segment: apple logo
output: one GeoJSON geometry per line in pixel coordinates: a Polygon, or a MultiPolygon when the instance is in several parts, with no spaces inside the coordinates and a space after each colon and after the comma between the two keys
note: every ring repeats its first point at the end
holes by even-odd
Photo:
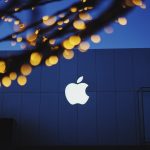
{"type": "Polygon", "coordinates": [[[66,86],[65,90],[65,94],[66,98],[71,105],[79,104],[83,105],[88,101],[89,97],[86,93],[86,88],[89,86],[85,83],[81,83],[83,80],[83,76],[82,76],[78,78],[77,83],[78,84],[74,83],[71,83],[66,86]]]}

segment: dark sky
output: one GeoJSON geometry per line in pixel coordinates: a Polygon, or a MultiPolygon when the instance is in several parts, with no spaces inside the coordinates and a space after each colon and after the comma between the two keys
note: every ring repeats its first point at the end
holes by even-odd
{"type": "MultiPolygon", "coordinates": [[[[150,35],[150,0],[145,1],[147,8],[145,9],[138,8],[138,7],[125,17],[128,19],[128,24],[124,26],[122,26],[117,23],[116,22],[111,25],[113,28],[114,32],[111,34],[107,34],[103,31],[100,31],[98,34],[101,36],[102,40],[99,44],[94,44],[89,40],[91,44],[91,48],[95,49],[116,48],[149,48],[150,46],[150,41],[149,43],[150,35]]],[[[60,4],[56,3],[50,5],[44,6],[41,13],[41,17],[44,15],[51,14],[70,5],[72,3],[77,1],[79,0],[74,0],[73,2],[68,0],[63,0],[60,4]]],[[[8,33],[12,30],[12,26],[9,24],[3,23],[5,24],[0,24],[0,38],[2,37],[8,33]]],[[[8,43],[1,43],[0,46],[0,50],[16,50],[20,49],[18,44],[14,47],[10,46],[10,42],[8,43]]],[[[21,14],[24,19],[24,20],[29,21],[27,20],[31,19],[30,14],[26,12],[24,12],[21,14]]],[[[2,7],[2,1],[0,4],[2,7]]]]}

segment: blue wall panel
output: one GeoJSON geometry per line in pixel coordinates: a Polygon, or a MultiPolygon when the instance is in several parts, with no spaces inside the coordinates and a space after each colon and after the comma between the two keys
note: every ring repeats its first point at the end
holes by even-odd
{"type": "Polygon", "coordinates": [[[16,119],[17,123],[16,133],[14,141],[17,145],[58,145],[117,145],[132,145],[139,144],[140,140],[140,132],[138,106],[138,97],[137,90],[141,87],[150,86],[150,51],[145,49],[139,50],[103,50],[91,51],[84,53],[75,52],[75,56],[73,60],[69,61],[61,58],[58,65],[48,68],[44,66],[36,68],[28,78],[28,84],[24,87],[19,87],[15,81],[10,88],[0,88],[0,117],[12,117],[16,119]],[[87,93],[90,95],[90,99],[84,106],[78,105],[71,106],[66,99],[64,91],[67,84],[77,81],[78,77],[84,75],[84,82],[88,83],[87,93]]]}
{"type": "Polygon", "coordinates": [[[144,130],[145,138],[145,142],[150,142],[150,92],[145,93],[147,92],[143,93],[143,101],[144,115],[144,126],[145,126],[144,130]]]}
{"type": "Polygon", "coordinates": [[[116,50],[115,53],[115,78],[116,90],[120,90],[118,91],[124,90],[128,90],[128,91],[133,89],[133,68],[132,51],[130,50],[123,51],[122,49],[122,51],[116,50]]]}
{"type": "Polygon", "coordinates": [[[21,145],[39,145],[39,112],[40,98],[40,94],[33,94],[29,93],[31,94],[22,94],[21,107],[20,105],[21,109],[20,121],[21,127],[21,145]]]}
{"type": "Polygon", "coordinates": [[[66,99],[64,93],[62,94],[60,94],[59,111],[59,141],[60,145],[76,145],[77,143],[77,135],[78,137],[77,128],[77,119],[78,115],[77,110],[77,105],[73,106],[70,105],[66,99]]]}
{"type": "Polygon", "coordinates": [[[59,68],[59,83],[60,81],[59,86],[59,91],[64,92],[64,90],[67,85],[68,84],[74,82],[72,83],[76,83],[77,77],[78,79],[77,72],[77,56],[75,56],[71,61],[67,60],[66,60],[62,58],[61,58],[60,62],[61,61],[59,65],[60,65],[59,68]]]}
{"type": "Polygon", "coordinates": [[[14,93],[16,94],[11,93],[7,93],[3,95],[3,108],[2,117],[9,118],[14,118],[16,121],[16,128],[14,129],[15,131],[14,130],[13,143],[15,144],[17,143],[20,137],[19,133],[20,131],[20,114],[21,108],[20,110],[21,98],[21,94],[14,93]]]}
{"type": "Polygon", "coordinates": [[[88,86],[87,91],[95,91],[96,89],[96,82],[97,84],[96,75],[96,52],[88,51],[90,52],[78,54],[77,61],[77,69],[78,77],[83,76],[84,76],[83,82],[85,82],[89,84],[89,88],[88,86]]]}
{"type": "Polygon", "coordinates": [[[97,108],[96,103],[97,105],[96,97],[96,93],[94,92],[88,92],[88,94],[90,97],[89,101],[83,106],[84,105],[78,105],[78,115],[77,119],[78,123],[78,144],[81,145],[96,145],[98,144],[97,133],[98,129],[97,131],[97,111],[96,106],[97,108]]]}
{"type": "Polygon", "coordinates": [[[139,89],[141,87],[150,87],[150,68],[149,70],[150,66],[150,50],[148,49],[144,50],[144,49],[142,50],[134,50],[134,77],[135,89],[139,89]]]}
{"type": "Polygon", "coordinates": [[[117,131],[116,120],[117,122],[116,113],[116,101],[114,92],[100,92],[98,93],[97,94],[97,107],[98,127],[98,139],[99,144],[104,145],[114,145],[118,143],[116,141],[117,137],[117,131]]]}
{"type": "Polygon", "coordinates": [[[118,92],[117,95],[117,128],[118,140],[118,144],[127,145],[132,145],[136,144],[136,128],[135,111],[135,107],[134,94],[131,92],[118,92]]]}
{"type": "Polygon", "coordinates": [[[20,87],[17,82],[17,80],[13,81],[12,82],[12,83],[10,87],[8,88],[4,88],[2,87],[3,94],[4,93],[17,93],[21,92],[22,89],[20,87]]]}
{"type": "Polygon", "coordinates": [[[26,85],[23,87],[22,87],[21,91],[26,92],[24,93],[29,92],[31,93],[36,92],[40,92],[40,88],[41,78],[41,67],[36,67],[38,68],[34,69],[33,68],[32,75],[30,75],[27,77],[28,81],[26,85]]]}
{"type": "Polygon", "coordinates": [[[3,117],[3,95],[0,91],[0,117],[3,117]]]}
{"type": "Polygon", "coordinates": [[[59,84],[58,86],[59,82],[59,69],[58,65],[50,67],[42,66],[41,74],[41,78],[39,82],[41,82],[41,91],[44,92],[57,92],[58,90],[59,84]]]}
{"type": "Polygon", "coordinates": [[[11,117],[16,119],[18,122],[19,118],[20,113],[19,115],[20,108],[21,96],[20,94],[6,93],[8,94],[4,94],[3,99],[3,117],[10,118],[11,118],[11,117]]]}
{"type": "Polygon", "coordinates": [[[103,52],[99,51],[101,52],[96,51],[96,60],[97,76],[97,89],[98,91],[111,90],[111,91],[114,90],[115,85],[114,76],[115,71],[114,68],[114,52],[112,51],[108,51],[107,53],[102,51],[103,52]]]}
{"type": "Polygon", "coordinates": [[[59,92],[60,90],[59,99],[59,142],[61,146],[63,144],[68,145],[73,145],[77,144],[77,107],[75,106],[71,106],[67,100],[66,101],[65,94],[65,88],[67,85],[68,84],[74,82],[72,83],[76,83],[77,77],[77,61],[76,57],[71,61],[69,61],[62,58],[61,61],[59,71],[60,75],[59,82],[60,80],[59,86],[60,84],[59,92]]]}
{"type": "Polygon", "coordinates": [[[40,133],[40,145],[54,145],[58,144],[58,138],[59,120],[59,107],[58,102],[59,104],[58,95],[59,94],[53,93],[49,94],[43,94],[41,95],[40,110],[40,125],[39,129],[40,133]]]}
{"type": "Polygon", "coordinates": [[[90,97],[88,102],[84,106],[80,105],[78,105],[78,144],[81,145],[96,145],[97,143],[97,117],[96,112],[97,114],[96,103],[97,103],[96,98],[96,86],[97,88],[96,82],[97,84],[96,75],[96,67],[95,69],[96,61],[96,53],[91,51],[90,51],[86,53],[81,53],[81,55],[78,51],[77,64],[77,69],[78,77],[83,76],[84,76],[83,83],[87,83],[89,85],[87,88],[88,93],[89,97],[90,97]]]}

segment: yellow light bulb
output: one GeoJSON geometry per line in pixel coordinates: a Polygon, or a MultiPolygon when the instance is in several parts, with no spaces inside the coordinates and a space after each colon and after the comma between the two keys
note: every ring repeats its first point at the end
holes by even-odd
{"type": "Polygon", "coordinates": [[[80,30],[84,30],[86,27],[85,23],[81,20],[77,20],[75,21],[74,21],[73,25],[75,29],[80,30]]]}
{"type": "Polygon", "coordinates": [[[81,20],[86,21],[92,20],[92,16],[88,13],[80,13],[79,16],[81,20]]]}
{"type": "Polygon", "coordinates": [[[47,26],[51,26],[55,24],[57,19],[55,16],[49,16],[51,17],[47,16],[44,16],[43,19],[43,23],[47,26]]]}
{"type": "Polygon", "coordinates": [[[75,7],[73,7],[69,10],[73,13],[77,12],[77,8],[75,7]]]}
{"type": "Polygon", "coordinates": [[[81,52],[85,52],[90,48],[90,44],[87,42],[81,42],[79,46],[79,51],[81,52]]]}
{"type": "Polygon", "coordinates": [[[30,61],[31,65],[36,66],[40,64],[42,59],[42,58],[41,54],[37,52],[33,52],[30,57],[30,61]]]}
{"type": "Polygon", "coordinates": [[[20,41],[21,43],[23,39],[21,38],[23,37],[18,37],[17,40],[18,44],[20,41]]]}
{"type": "Polygon", "coordinates": [[[69,42],[73,45],[75,46],[80,44],[81,40],[80,36],[79,36],[73,35],[75,36],[71,36],[69,39],[69,42]]]}
{"type": "Polygon", "coordinates": [[[26,77],[21,75],[21,77],[20,75],[17,79],[17,82],[20,86],[24,86],[27,82],[27,78],[26,77]]]}
{"type": "Polygon", "coordinates": [[[21,73],[26,76],[27,76],[31,73],[32,69],[32,67],[30,65],[26,64],[25,64],[21,66],[21,73]]]}
{"type": "Polygon", "coordinates": [[[74,52],[71,50],[64,50],[63,55],[64,58],[69,60],[73,58],[74,56],[74,52]]]}
{"type": "Polygon", "coordinates": [[[57,64],[59,60],[57,56],[50,56],[49,59],[49,63],[53,65],[57,64]]]}
{"type": "Polygon", "coordinates": [[[54,45],[56,41],[55,39],[50,39],[49,42],[50,45],[54,45]]]}
{"type": "Polygon", "coordinates": [[[32,34],[28,34],[27,37],[27,41],[30,42],[34,42],[37,38],[37,34],[33,33],[32,34]]]}
{"type": "Polygon", "coordinates": [[[0,61],[0,73],[5,73],[6,67],[6,65],[4,61],[0,61]]]}
{"type": "Polygon", "coordinates": [[[97,43],[101,42],[101,37],[98,35],[93,35],[92,34],[91,39],[93,43],[97,43]]]}
{"type": "Polygon", "coordinates": [[[75,46],[71,44],[69,40],[65,40],[63,43],[64,48],[67,49],[73,49],[74,47],[75,46]]]}
{"type": "Polygon", "coordinates": [[[119,17],[121,18],[118,18],[118,23],[121,25],[127,25],[127,19],[123,17],[119,17]]]}
{"type": "Polygon", "coordinates": [[[11,72],[9,76],[11,80],[16,80],[17,76],[18,75],[14,72],[11,72]]]}
{"type": "Polygon", "coordinates": [[[137,5],[138,6],[142,6],[143,3],[142,0],[132,0],[133,4],[137,5]]]}
{"type": "Polygon", "coordinates": [[[7,76],[5,77],[3,77],[2,80],[2,84],[6,87],[10,87],[11,85],[11,79],[7,76]]]}
{"type": "Polygon", "coordinates": [[[52,65],[49,60],[50,59],[46,59],[45,61],[45,65],[49,67],[53,66],[52,65]]]}

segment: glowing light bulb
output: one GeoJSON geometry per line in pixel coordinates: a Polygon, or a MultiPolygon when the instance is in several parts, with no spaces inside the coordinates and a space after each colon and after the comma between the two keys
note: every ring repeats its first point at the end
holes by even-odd
{"type": "Polygon", "coordinates": [[[142,6],[143,3],[142,0],[132,0],[133,4],[138,6],[142,6]]]}
{"type": "Polygon", "coordinates": [[[17,82],[20,86],[24,86],[27,82],[27,78],[26,77],[21,75],[21,77],[20,75],[17,79],[17,82]]]}
{"type": "Polygon", "coordinates": [[[70,41],[71,45],[74,45],[75,46],[80,44],[81,40],[80,36],[79,36],[73,35],[75,36],[71,36],[69,39],[69,43],[70,41]]]}
{"type": "Polygon", "coordinates": [[[28,76],[32,71],[32,67],[30,65],[26,64],[25,64],[21,66],[21,73],[26,76],[28,76]]]}
{"type": "Polygon", "coordinates": [[[74,52],[71,50],[64,50],[63,55],[64,58],[69,60],[73,58],[74,56],[74,52]]]}
{"type": "Polygon", "coordinates": [[[71,44],[69,40],[65,40],[63,43],[63,47],[66,49],[73,49],[74,47],[75,46],[71,44]]]}
{"type": "Polygon", "coordinates": [[[79,16],[81,20],[86,21],[92,20],[92,16],[88,13],[80,13],[79,16]]]}
{"type": "Polygon", "coordinates": [[[22,40],[22,37],[17,37],[17,42],[19,42],[17,43],[22,42],[23,38],[22,40]]]}
{"type": "Polygon", "coordinates": [[[30,61],[31,65],[36,66],[40,64],[42,59],[42,55],[41,54],[37,52],[33,52],[30,57],[30,61]]]}
{"type": "Polygon", "coordinates": [[[81,20],[78,20],[74,21],[73,25],[75,29],[79,30],[83,30],[87,28],[86,27],[85,23],[81,20]]]}
{"type": "Polygon", "coordinates": [[[127,19],[125,17],[121,17],[119,18],[118,19],[118,23],[121,25],[127,25],[127,19]]]}
{"type": "Polygon", "coordinates": [[[18,75],[14,72],[11,72],[9,76],[11,80],[16,80],[17,76],[18,75]]]}
{"type": "Polygon", "coordinates": [[[45,61],[45,65],[48,67],[54,66],[50,63],[49,59],[47,59],[45,61]]]}
{"type": "Polygon", "coordinates": [[[91,39],[93,43],[97,43],[101,42],[101,37],[98,35],[93,35],[92,34],[91,39]]]}
{"type": "Polygon", "coordinates": [[[49,42],[50,45],[54,45],[56,41],[55,39],[50,39],[49,42]]]}
{"type": "Polygon", "coordinates": [[[33,33],[32,34],[28,34],[27,37],[27,41],[30,42],[34,42],[37,38],[37,34],[33,33]]]}
{"type": "Polygon", "coordinates": [[[75,7],[73,7],[69,10],[73,13],[77,12],[77,8],[75,7]]]}
{"type": "Polygon", "coordinates": [[[55,16],[49,16],[51,17],[47,16],[44,16],[43,19],[43,23],[47,26],[51,26],[55,24],[57,19],[55,16]]]}
{"type": "Polygon", "coordinates": [[[49,63],[53,65],[57,64],[59,60],[57,56],[50,56],[49,59],[49,63]]]}
{"type": "Polygon", "coordinates": [[[6,65],[4,61],[0,61],[0,73],[5,73],[6,67],[6,65]]]}
{"type": "Polygon", "coordinates": [[[84,41],[85,42],[81,42],[79,46],[79,51],[81,52],[85,52],[90,48],[90,44],[89,43],[84,41]]]}
{"type": "Polygon", "coordinates": [[[10,87],[12,82],[11,83],[11,79],[7,76],[2,78],[2,82],[3,86],[8,87],[10,87]]]}

